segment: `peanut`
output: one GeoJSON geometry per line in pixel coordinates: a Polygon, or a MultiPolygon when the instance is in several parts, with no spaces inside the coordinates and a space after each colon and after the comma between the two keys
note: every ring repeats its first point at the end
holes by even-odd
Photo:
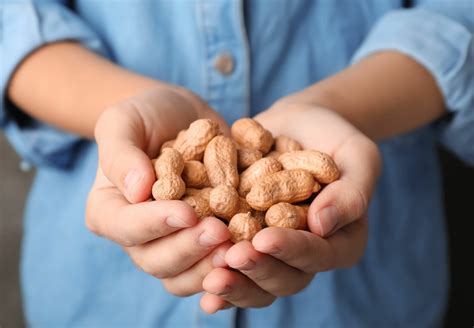
{"type": "Polygon", "coordinates": [[[237,192],[233,187],[226,185],[219,185],[211,190],[210,194],[209,203],[211,209],[215,215],[228,221],[237,213],[238,213],[242,205],[241,200],[237,192]]]}
{"type": "Polygon", "coordinates": [[[261,224],[262,229],[266,227],[267,227],[266,221],[265,220],[265,216],[266,212],[262,211],[253,210],[252,208],[252,216],[256,218],[259,222],[260,226],[261,224]]]}
{"type": "Polygon", "coordinates": [[[210,200],[210,193],[212,190],[212,188],[208,187],[201,189],[201,191],[200,195],[209,202],[210,200]]]}
{"type": "Polygon", "coordinates": [[[205,187],[207,188],[200,189],[190,188],[186,188],[184,196],[193,196],[198,195],[207,200],[208,202],[210,198],[210,192],[212,189],[213,188],[205,187]]]}
{"type": "Polygon", "coordinates": [[[299,151],[294,151],[290,153],[283,153],[278,159],[285,170],[302,169],[310,172],[319,183],[326,184],[330,183],[339,178],[339,171],[336,164],[329,155],[315,150],[303,150],[299,151]]]}
{"type": "Polygon", "coordinates": [[[274,145],[275,151],[282,153],[290,152],[295,151],[301,150],[303,149],[301,145],[295,140],[289,137],[285,136],[277,136],[274,141],[274,145]]]}
{"type": "Polygon", "coordinates": [[[279,136],[275,138],[254,119],[244,118],[233,123],[231,130],[234,140],[221,134],[218,125],[207,119],[201,119],[192,123],[187,130],[182,130],[175,139],[163,143],[159,158],[151,160],[158,179],[153,186],[152,192],[155,199],[180,199],[193,207],[199,219],[214,215],[223,220],[227,221],[232,241],[251,240],[255,234],[266,226],[299,229],[307,229],[307,219],[308,203],[312,201],[323,184],[329,183],[339,178],[339,171],[333,160],[326,154],[312,150],[302,150],[302,146],[296,141],[286,136],[279,136]]]}
{"type": "Polygon", "coordinates": [[[273,138],[271,133],[267,130],[262,127],[260,123],[250,118],[243,118],[234,122],[234,123],[231,127],[231,133],[233,137],[236,141],[242,148],[246,148],[258,150],[264,155],[269,152],[270,149],[273,144],[273,138]]]}
{"type": "Polygon", "coordinates": [[[161,145],[160,149],[160,153],[162,153],[165,148],[173,148],[175,141],[175,139],[170,140],[166,141],[161,145]]]}
{"type": "Polygon", "coordinates": [[[207,145],[219,132],[219,128],[218,125],[209,119],[199,119],[190,124],[189,128],[183,133],[176,138],[173,148],[177,150],[182,154],[185,161],[194,160],[201,160],[207,145]]]}
{"type": "Polygon", "coordinates": [[[241,173],[240,178],[240,183],[238,189],[239,194],[245,197],[248,193],[253,185],[260,179],[266,176],[279,171],[283,168],[277,159],[273,158],[262,158],[253,164],[243,172],[241,173]]]}
{"type": "Polygon", "coordinates": [[[240,171],[244,170],[257,161],[262,158],[262,154],[260,151],[252,149],[244,148],[240,149],[238,149],[238,167],[239,171],[240,171]]]}
{"type": "Polygon", "coordinates": [[[185,184],[181,177],[182,172],[184,167],[184,163],[181,154],[177,151],[171,148],[165,148],[163,152],[156,160],[154,164],[156,175],[158,179],[154,184],[152,188],[152,194],[155,199],[166,200],[171,200],[180,199],[183,195],[185,191],[185,184]]]}
{"type": "Polygon", "coordinates": [[[198,195],[200,194],[202,190],[201,189],[191,188],[186,187],[184,196],[191,196],[198,195]]]}
{"type": "Polygon", "coordinates": [[[265,220],[266,224],[270,227],[278,227],[294,229],[300,230],[304,230],[307,225],[307,207],[293,205],[285,202],[281,202],[271,206],[267,211],[265,215],[265,220]]]}
{"type": "Polygon", "coordinates": [[[201,219],[209,216],[213,216],[213,213],[209,205],[209,201],[203,197],[200,193],[195,195],[188,195],[184,196],[181,200],[185,202],[189,205],[195,210],[197,217],[201,219]]]}
{"type": "Polygon", "coordinates": [[[161,145],[160,150],[160,155],[163,151],[163,149],[168,148],[173,148],[174,144],[176,140],[176,138],[182,137],[182,135],[186,132],[185,128],[184,130],[179,131],[177,137],[174,139],[173,139],[166,141],[161,145]]]}
{"type": "Polygon", "coordinates": [[[273,205],[279,202],[286,202],[291,203],[305,200],[310,197],[313,191],[314,185],[316,183],[311,173],[303,170],[283,170],[264,177],[255,183],[246,197],[248,204],[254,209],[264,211],[273,205]]]}
{"type": "Polygon", "coordinates": [[[239,197],[239,208],[237,213],[245,213],[250,212],[253,210],[247,202],[245,198],[241,197],[239,197]]]}
{"type": "Polygon", "coordinates": [[[229,223],[228,227],[230,234],[230,238],[232,242],[236,243],[240,241],[245,240],[251,241],[253,238],[262,228],[258,220],[255,218],[249,213],[239,213],[233,216],[229,223]]]}
{"type": "Polygon", "coordinates": [[[181,154],[177,151],[171,148],[165,148],[162,154],[155,160],[154,165],[155,171],[157,178],[170,174],[174,174],[180,176],[184,168],[184,162],[181,154]]]}
{"type": "Polygon", "coordinates": [[[160,200],[176,200],[181,198],[184,193],[185,189],[185,185],[183,180],[179,176],[175,175],[167,175],[157,180],[153,185],[152,190],[152,194],[155,199],[160,200]]]}
{"type": "Polygon", "coordinates": [[[281,153],[275,150],[273,150],[269,152],[265,157],[266,158],[274,158],[278,159],[278,158],[281,154],[281,153]]]}
{"type": "Polygon", "coordinates": [[[207,172],[203,163],[198,161],[192,160],[184,163],[184,168],[182,173],[182,177],[185,182],[187,187],[202,188],[211,186],[208,177],[207,172]]]}
{"type": "Polygon", "coordinates": [[[212,186],[215,187],[219,185],[224,184],[237,188],[239,183],[239,177],[237,167],[237,151],[234,144],[230,138],[223,136],[216,136],[210,141],[205,150],[204,157],[204,164],[208,174],[209,180],[212,186]]]}

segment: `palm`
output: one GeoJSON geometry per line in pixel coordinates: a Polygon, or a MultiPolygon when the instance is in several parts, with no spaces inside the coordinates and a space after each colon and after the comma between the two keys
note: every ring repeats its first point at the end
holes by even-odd
{"type": "MultiPolygon", "coordinates": [[[[347,230],[353,230],[357,241],[357,252],[352,252],[355,261],[362,254],[368,235],[366,222],[367,208],[380,169],[381,163],[376,146],[358,130],[335,112],[320,107],[304,106],[292,107],[292,105],[287,105],[283,107],[273,108],[256,117],[261,123],[275,135],[287,135],[300,142],[305,149],[315,149],[329,154],[333,157],[341,172],[341,176],[339,180],[327,186],[316,198],[312,204],[308,217],[308,223],[311,231],[323,236],[327,236],[340,229],[347,230]],[[347,209],[341,211],[350,212],[335,226],[330,231],[323,229],[316,218],[316,213],[327,206],[338,202],[347,209]]],[[[341,238],[336,232],[331,238],[341,238]]]]}
{"type": "Polygon", "coordinates": [[[213,111],[201,100],[196,96],[188,91],[177,88],[155,88],[147,91],[123,102],[115,106],[112,110],[112,115],[117,116],[113,119],[119,122],[117,127],[122,129],[126,128],[129,133],[128,137],[138,141],[144,151],[151,157],[156,156],[162,143],[167,140],[174,139],[179,131],[186,128],[193,121],[200,118],[210,118],[219,123],[224,131],[227,129],[225,122],[217,113],[213,111]]]}

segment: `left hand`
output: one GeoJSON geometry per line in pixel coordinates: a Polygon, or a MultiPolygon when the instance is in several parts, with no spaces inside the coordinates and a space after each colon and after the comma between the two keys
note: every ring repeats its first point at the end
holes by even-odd
{"type": "Polygon", "coordinates": [[[367,218],[368,206],[381,166],[381,161],[377,146],[357,129],[336,113],[328,109],[289,102],[281,101],[255,118],[276,136],[286,135],[300,142],[305,149],[315,149],[331,155],[340,169],[341,175],[339,179],[325,187],[311,204],[308,214],[308,231],[270,227],[259,232],[251,243],[246,241],[240,242],[231,247],[220,261],[214,261],[216,268],[207,275],[203,282],[204,294],[201,299],[201,308],[209,314],[231,306],[244,307],[264,307],[269,305],[279,296],[286,296],[294,294],[305,288],[318,272],[347,267],[355,265],[363,255],[368,236],[367,218]]]}

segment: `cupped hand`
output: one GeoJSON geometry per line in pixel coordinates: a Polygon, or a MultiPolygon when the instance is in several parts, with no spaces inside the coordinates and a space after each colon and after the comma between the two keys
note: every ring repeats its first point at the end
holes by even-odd
{"type": "Polygon", "coordinates": [[[244,241],[232,246],[221,261],[215,263],[220,265],[209,273],[203,281],[204,294],[201,299],[201,307],[209,314],[230,306],[247,307],[262,307],[270,305],[278,296],[286,296],[294,294],[305,288],[318,272],[353,266],[362,257],[368,237],[367,220],[368,205],[380,171],[381,160],[377,146],[353,126],[336,113],[327,109],[291,102],[282,101],[255,118],[275,136],[286,135],[300,142],[305,149],[315,149],[331,155],[340,169],[340,178],[327,186],[319,193],[310,206],[307,219],[309,231],[294,230],[273,227],[262,230],[253,238],[252,243],[244,241]]]}
{"type": "Polygon", "coordinates": [[[95,136],[99,153],[99,166],[94,184],[89,194],[87,206],[86,223],[89,229],[98,235],[120,244],[130,256],[134,263],[144,271],[162,280],[167,290],[176,295],[188,295],[202,291],[202,279],[213,267],[213,259],[216,254],[224,252],[230,247],[228,230],[222,222],[215,218],[209,218],[199,221],[191,207],[180,201],[149,201],[155,174],[150,159],[156,157],[163,142],[174,138],[181,129],[187,128],[192,121],[201,118],[209,118],[220,124],[222,132],[226,133],[228,128],[223,119],[192,93],[182,88],[160,84],[155,88],[146,91],[109,108],[100,116],[95,129],[95,136]]]}

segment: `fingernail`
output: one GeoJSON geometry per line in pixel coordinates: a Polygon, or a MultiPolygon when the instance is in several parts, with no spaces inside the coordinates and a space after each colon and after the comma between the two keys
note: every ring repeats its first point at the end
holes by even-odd
{"type": "Polygon", "coordinates": [[[168,225],[169,226],[175,228],[181,228],[190,227],[191,225],[179,217],[172,215],[168,217],[167,216],[166,222],[168,225]]]}
{"type": "Polygon", "coordinates": [[[201,246],[208,247],[215,246],[221,243],[222,241],[213,236],[209,233],[207,231],[203,231],[205,232],[202,232],[198,239],[198,241],[201,246]]]}
{"type": "Polygon", "coordinates": [[[242,265],[236,267],[236,269],[240,270],[244,270],[246,271],[251,270],[256,266],[256,262],[250,259],[242,265]]]}
{"type": "Polygon", "coordinates": [[[226,267],[227,265],[226,260],[225,262],[224,254],[220,253],[222,252],[218,252],[213,256],[212,263],[213,267],[215,268],[219,268],[226,267]]]}
{"type": "Polygon", "coordinates": [[[131,197],[132,197],[139,184],[139,183],[142,178],[141,174],[136,170],[131,170],[126,176],[124,182],[127,194],[131,197]]]}
{"type": "Polygon", "coordinates": [[[334,229],[338,222],[338,211],[336,207],[334,206],[328,206],[317,213],[317,221],[319,225],[322,237],[327,235],[334,229]]]}

